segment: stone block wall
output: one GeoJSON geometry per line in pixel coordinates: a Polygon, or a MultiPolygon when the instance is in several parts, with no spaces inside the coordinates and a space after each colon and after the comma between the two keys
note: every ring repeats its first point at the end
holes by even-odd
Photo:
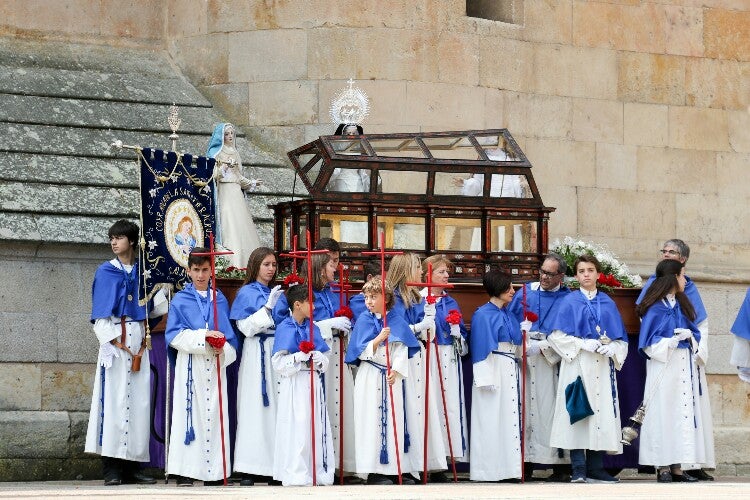
{"type": "MultiPolygon", "coordinates": [[[[698,282],[709,313],[711,333],[710,381],[720,474],[750,474],[749,458],[736,451],[750,440],[748,386],[739,383],[728,361],[732,339],[729,329],[750,280],[750,229],[743,217],[750,190],[745,180],[750,158],[750,7],[745,0],[523,0],[523,18],[509,23],[466,17],[466,0],[384,0],[355,4],[347,0],[188,0],[117,2],[110,0],[19,0],[0,3],[0,35],[127,46],[165,47],[182,73],[251,138],[270,145],[281,154],[335,129],[327,113],[331,97],[350,77],[372,97],[372,111],[364,125],[367,133],[508,127],[530,159],[544,202],[557,209],[550,218],[550,238],[571,235],[606,244],[635,270],[645,275],[652,273],[662,241],[677,236],[692,245],[688,273],[698,282]]],[[[47,448],[51,471],[65,450],[58,434],[78,450],[90,388],[79,386],[76,394],[52,394],[85,382],[94,354],[83,340],[88,332],[86,298],[64,298],[58,311],[24,311],[3,288],[0,297],[10,305],[1,311],[0,341],[32,329],[39,348],[0,352],[0,378],[18,391],[2,391],[0,431],[10,432],[32,412],[40,416],[29,424],[53,431],[47,448]]],[[[0,450],[1,467],[27,471],[33,458],[29,445],[14,441],[0,450]]],[[[71,288],[87,291],[96,258],[72,261],[53,255],[48,260],[64,274],[79,265],[83,275],[71,288]]],[[[5,248],[14,266],[22,266],[41,282],[52,269],[33,250],[21,257],[5,248]]],[[[50,289],[60,291],[69,278],[55,273],[50,289]]],[[[33,303],[43,305],[51,292],[40,285],[33,303]]]]}

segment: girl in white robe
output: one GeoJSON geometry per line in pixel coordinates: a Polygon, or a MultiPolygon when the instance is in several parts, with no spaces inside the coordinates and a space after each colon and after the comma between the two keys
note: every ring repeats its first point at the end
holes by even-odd
{"type": "Polygon", "coordinates": [[[686,482],[690,476],[682,474],[681,463],[698,464],[705,463],[706,448],[704,440],[699,403],[700,383],[697,364],[692,355],[702,334],[694,323],[696,311],[684,292],[686,281],[684,273],[684,264],[676,260],[661,260],[656,269],[656,277],[638,307],[642,318],[638,349],[648,358],[644,400],[646,412],[641,431],[639,453],[639,464],[657,466],[657,481],[662,482],[686,482]]]}
{"type": "Polygon", "coordinates": [[[470,480],[475,481],[489,481],[520,480],[522,471],[520,424],[520,394],[518,349],[522,340],[519,322],[509,311],[507,306],[514,294],[509,275],[500,271],[489,271],[483,278],[484,288],[490,296],[489,302],[478,308],[472,317],[472,332],[470,344],[474,376],[472,390],[470,480]]]}

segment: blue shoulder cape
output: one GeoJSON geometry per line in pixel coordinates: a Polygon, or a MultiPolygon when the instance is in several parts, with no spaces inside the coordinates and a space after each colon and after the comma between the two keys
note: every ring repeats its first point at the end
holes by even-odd
{"type": "MultiPolygon", "coordinates": [[[[450,332],[450,324],[445,320],[451,310],[457,310],[461,312],[458,304],[454,298],[445,293],[436,304],[436,315],[435,319],[436,327],[436,337],[438,345],[451,345],[453,341],[450,332]]],[[[468,332],[462,318],[459,324],[462,337],[467,338],[468,332]]],[[[424,309],[424,300],[422,306],[422,312],[424,309]]],[[[424,313],[421,315],[424,317],[424,313]]]]}
{"type": "MultiPolygon", "coordinates": [[[[350,339],[344,362],[358,366],[360,362],[359,357],[369,343],[379,334],[383,327],[383,321],[371,312],[367,311],[360,316],[350,336],[350,339]]],[[[387,314],[388,325],[391,330],[389,338],[389,342],[399,342],[403,344],[407,347],[409,359],[421,350],[419,344],[410,327],[401,316],[391,310],[387,314]]]]}
{"type": "MultiPolygon", "coordinates": [[[[663,300],[659,300],[648,308],[645,315],[642,317],[639,336],[639,351],[644,357],[648,358],[643,349],[648,346],[658,343],[661,339],[674,337],[674,328],[687,328],[691,330],[696,341],[700,341],[700,332],[695,324],[686,317],[682,312],[679,303],[676,303],[674,307],[669,307],[663,300]]],[[[690,344],[688,340],[679,341],[679,347],[688,348],[690,344]]]]}
{"type": "MultiPolygon", "coordinates": [[[[295,353],[300,351],[299,346],[300,342],[310,340],[309,324],[309,319],[305,319],[302,324],[298,324],[293,317],[289,316],[277,325],[274,339],[273,352],[274,354],[280,351],[286,351],[290,354],[295,353]]],[[[313,335],[314,349],[322,353],[331,350],[323,339],[318,327],[313,322],[313,335]]]]}
{"type": "MultiPolygon", "coordinates": [[[[691,279],[686,276],[686,284],[684,292],[688,297],[695,310],[696,316],[695,324],[699,324],[707,318],[707,312],[697,287],[691,279]]],[[[651,275],[643,286],[640,294],[636,301],[636,305],[640,304],[647,290],[656,278],[656,275],[651,275]]]]}
{"type": "MultiPolygon", "coordinates": [[[[170,363],[174,366],[177,354],[177,350],[171,347],[171,343],[183,329],[197,330],[204,329],[208,323],[208,330],[214,330],[214,320],[213,303],[209,300],[212,294],[211,289],[207,298],[200,297],[196,292],[193,284],[189,283],[183,290],[175,294],[170,305],[165,335],[170,363]],[[198,300],[203,308],[199,307],[198,300]]],[[[239,346],[237,337],[230,323],[228,302],[220,290],[217,291],[218,330],[225,335],[227,340],[237,351],[239,346]]]]}
{"type": "Polygon", "coordinates": [[[402,298],[397,290],[394,293],[394,305],[392,310],[399,315],[409,324],[417,324],[424,316],[424,299],[408,308],[407,308],[402,298]]]}
{"type": "MultiPolygon", "coordinates": [[[[535,313],[538,317],[537,321],[533,322],[531,330],[540,332],[548,335],[552,330],[552,323],[563,301],[562,299],[570,293],[570,289],[564,286],[553,292],[545,291],[540,288],[536,290],[531,290],[531,282],[524,285],[527,295],[527,310],[535,313]]],[[[523,320],[523,289],[516,292],[509,306],[511,312],[519,322],[523,320]]]]}
{"type": "Polygon", "coordinates": [[[230,315],[230,320],[243,320],[264,307],[270,293],[270,288],[256,281],[254,281],[241,287],[236,296],[232,304],[230,315]]]}
{"type": "Polygon", "coordinates": [[[92,304],[91,323],[103,318],[128,316],[137,321],[146,320],[146,308],[138,304],[139,263],[136,261],[130,273],[116,267],[108,261],[99,266],[95,273],[92,289],[92,304]],[[128,295],[132,295],[132,300],[127,300],[128,295]]]}
{"type": "Polygon", "coordinates": [[[353,323],[355,323],[359,316],[364,313],[368,312],[365,303],[363,294],[359,293],[351,297],[349,301],[349,306],[353,313],[353,323]]]}
{"type": "Polygon", "coordinates": [[[750,288],[748,290],[735,320],[730,330],[734,334],[739,337],[750,340],[750,288]]]}
{"type": "Polygon", "coordinates": [[[590,338],[598,339],[599,335],[596,330],[597,323],[599,325],[602,333],[606,332],[607,336],[613,340],[621,340],[627,342],[628,340],[622,319],[616,306],[612,299],[603,292],[599,290],[595,297],[590,301],[579,291],[574,291],[564,297],[556,315],[552,322],[552,329],[562,331],[568,335],[586,339],[590,338]],[[594,318],[599,315],[599,322],[594,318]]]}
{"type": "Polygon", "coordinates": [[[492,303],[488,302],[477,309],[472,317],[470,341],[470,348],[472,363],[477,363],[486,359],[492,351],[496,350],[499,342],[508,342],[520,346],[521,340],[520,322],[508,311],[508,306],[501,308],[492,303]]]}

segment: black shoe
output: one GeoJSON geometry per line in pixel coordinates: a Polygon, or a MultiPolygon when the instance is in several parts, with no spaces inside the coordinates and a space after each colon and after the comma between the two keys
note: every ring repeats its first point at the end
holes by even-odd
{"type": "Polygon", "coordinates": [[[105,478],[104,481],[104,485],[107,486],[114,486],[122,484],[120,477],[114,476],[110,476],[112,477],[105,478]]]}
{"type": "Polygon", "coordinates": [[[250,477],[242,477],[239,482],[240,486],[254,486],[254,480],[250,477]]]}
{"type": "Polygon", "coordinates": [[[429,482],[432,483],[448,483],[449,479],[445,472],[440,471],[442,472],[434,472],[429,474],[429,482]]]}
{"type": "Polygon", "coordinates": [[[689,474],[683,472],[682,474],[671,473],[672,478],[672,482],[698,482],[698,479],[689,475],[689,474]]]}
{"type": "Polygon", "coordinates": [[[714,477],[705,472],[705,470],[701,469],[685,471],[683,472],[700,481],[714,481],[714,477]]]}
{"type": "Polygon", "coordinates": [[[179,475],[176,479],[176,483],[178,487],[189,487],[193,486],[194,479],[185,477],[179,475]]]}
{"type": "Polygon", "coordinates": [[[657,482],[662,483],[669,483],[673,482],[672,475],[669,471],[663,471],[658,474],[657,478],[657,482]]]}
{"type": "Polygon", "coordinates": [[[134,473],[127,475],[123,477],[122,484],[130,484],[151,485],[156,484],[157,480],[140,472],[134,472],[134,473]]]}
{"type": "Polygon", "coordinates": [[[282,486],[282,481],[272,479],[267,482],[268,486],[282,486]]]}
{"type": "Polygon", "coordinates": [[[571,481],[571,477],[570,474],[559,472],[554,472],[546,478],[546,482],[556,482],[567,483],[571,481]]]}
{"type": "Polygon", "coordinates": [[[506,479],[505,479],[497,481],[499,483],[512,483],[514,484],[521,483],[521,479],[519,478],[508,478],[506,479]]]}
{"type": "Polygon", "coordinates": [[[367,479],[366,484],[371,485],[393,485],[394,481],[390,477],[380,474],[369,474],[367,479]]]}
{"type": "MultiPolygon", "coordinates": [[[[416,480],[411,476],[402,474],[402,485],[414,485],[416,484],[416,480]]],[[[398,476],[392,476],[391,478],[393,482],[393,484],[398,484],[398,476]]]]}
{"type": "Polygon", "coordinates": [[[344,484],[347,485],[356,485],[363,484],[364,480],[361,478],[357,476],[352,475],[350,476],[344,476],[344,484]]]}
{"type": "MultiPolygon", "coordinates": [[[[222,486],[224,485],[224,481],[225,480],[221,479],[220,480],[210,481],[203,481],[203,485],[206,486],[222,486]]],[[[227,486],[231,486],[233,484],[228,478],[227,481],[227,486]]]]}

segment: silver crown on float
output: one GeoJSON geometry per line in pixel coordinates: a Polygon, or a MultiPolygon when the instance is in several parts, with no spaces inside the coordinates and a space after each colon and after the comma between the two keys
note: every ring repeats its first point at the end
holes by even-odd
{"type": "Polygon", "coordinates": [[[348,87],[338,92],[333,98],[331,102],[330,115],[334,123],[342,123],[346,125],[360,125],[369,113],[370,106],[368,96],[362,89],[354,86],[354,79],[348,79],[348,87]]]}

